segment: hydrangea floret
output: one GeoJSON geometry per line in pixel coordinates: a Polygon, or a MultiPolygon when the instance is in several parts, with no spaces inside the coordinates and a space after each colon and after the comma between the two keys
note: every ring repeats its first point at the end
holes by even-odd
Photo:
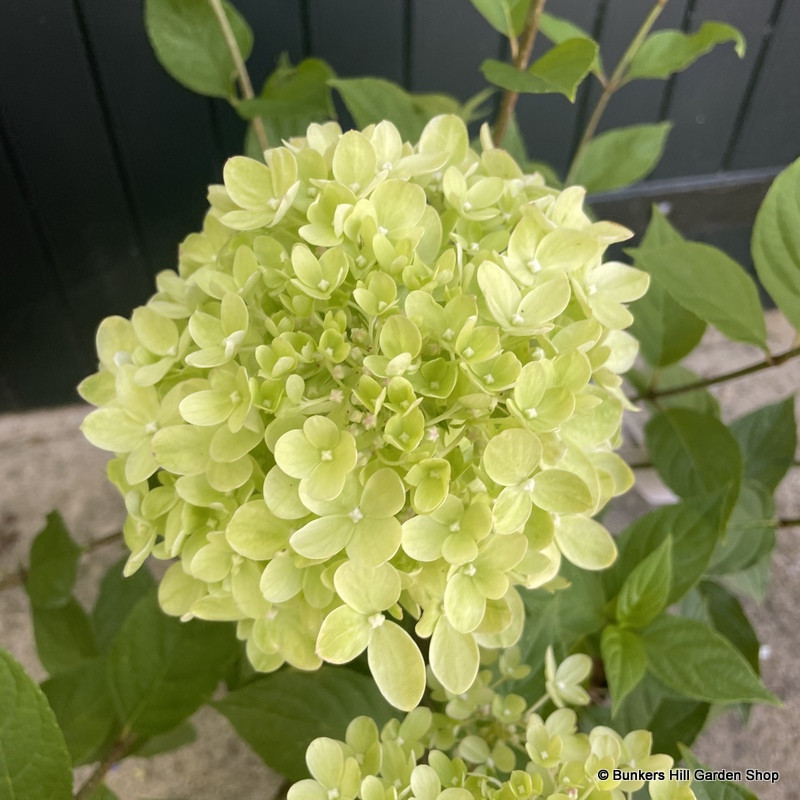
{"type": "MultiPolygon", "coordinates": [[[[401,721],[393,718],[379,731],[374,721],[366,717],[355,718],[346,729],[345,742],[323,737],[312,741],[305,756],[311,778],[295,783],[288,791],[288,800],[395,800],[411,797],[421,800],[624,800],[644,787],[652,800],[696,800],[688,781],[669,779],[674,760],[668,755],[652,753],[652,734],[636,729],[623,737],[608,727],[596,726],[588,733],[579,731],[577,713],[563,706],[563,698],[551,690],[531,708],[521,695],[497,691],[503,681],[523,678],[531,668],[519,664],[519,653],[512,648],[499,657],[500,678],[493,669],[482,669],[468,691],[456,697],[438,685],[432,695],[443,704],[444,712],[435,712],[424,706],[413,710],[401,721]],[[536,710],[548,700],[562,706],[543,717],[536,710]]],[[[557,668],[572,671],[588,655],[574,653],[557,668]]]]}
{"type": "MultiPolygon", "coordinates": [[[[527,174],[483,132],[476,152],[461,119],[444,115],[431,120],[413,146],[388,121],[344,134],[336,123],[310,125],[307,135],[265,152],[265,163],[239,156],[226,162],[223,185],[211,186],[203,231],[189,235],[180,247],[178,270],[159,273],[156,294],[131,316],[106,318],[96,335],[100,369],[81,384],[81,396],[97,407],[82,424],[89,441],[116,454],[108,473],[127,503],[128,574],[149,556],[173,561],[160,583],[163,610],[186,619],[235,620],[254,668],[269,672],[287,663],[304,670],[347,661],[365,649],[379,688],[402,711],[416,707],[427,681],[416,639],[430,638],[430,661],[435,678],[454,695],[467,691],[479,671],[479,648],[505,648],[519,639],[523,618],[519,588],[556,587],[562,557],[585,569],[603,569],[615,560],[615,543],[594,515],[632,484],[632,472],[615,453],[625,401],[620,378],[637,353],[626,304],[644,294],[649,278],[633,268],[603,258],[605,249],[631,235],[618,224],[592,221],[583,209],[582,188],[550,189],[539,174],[527,174]]],[[[351,784],[345,755],[338,780],[351,784]]]]}

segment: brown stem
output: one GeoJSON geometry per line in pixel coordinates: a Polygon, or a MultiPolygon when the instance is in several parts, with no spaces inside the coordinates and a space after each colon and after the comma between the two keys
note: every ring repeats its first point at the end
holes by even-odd
{"type": "MultiPolygon", "coordinates": [[[[229,21],[222,5],[222,0],[208,0],[217,20],[236,69],[238,80],[244,99],[253,99],[255,95],[250,77],[245,65],[244,60],[229,21]]],[[[262,150],[268,150],[269,144],[262,118],[257,116],[252,119],[253,128],[262,150]]]]}
{"type": "Polygon", "coordinates": [[[702,379],[682,385],[661,390],[656,389],[648,390],[631,398],[632,402],[644,400],[651,401],[660,398],[693,391],[749,375],[782,364],[791,359],[800,355],[800,347],[795,347],[779,355],[769,356],[763,361],[753,365],[716,376],[702,379]]]}
{"type": "Polygon", "coordinates": [[[641,47],[655,22],[662,11],[668,0],[657,0],[655,5],[645,20],[621,58],[609,80],[604,85],[603,90],[592,112],[577,148],[565,180],[565,185],[569,185],[573,182],[588,145],[594,136],[600,121],[612,96],[625,82],[627,70],[636,54],[641,47]]]}
{"type": "MultiPolygon", "coordinates": [[[[115,532],[89,541],[80,547],[80,551],[84,554],[92,552],[107,545],[120,541],[122,538],[122,532],[115,532]]],[[[0,578],[0,591],[2,591],[24,584],[27,575],[27,571],[24,567],[20,567],[15,571],[7,574],[0,578]]]]}
{"type": "Polygon", "coordinates": [[[129,734],[122,733],[104,760],[100,762],[75,795],[75,800],[89,800],[101,784],[109,770],[126,755],[136,742],[136,737],[129,734]]]}
{"type": "MultiPolygon", "coordinates": [[[[533,0],[529,8],[524,27],[519,42],[519,48],[512,62],[513,66],[519,71],[524,71],[529,63],[533,47],[539,28],[540,19],[546,0],[533,0]]],[[[493,139],[495,146],[500,146],[504,137],[518,100],[519,93],[511,90],[505,90],[502,97],[499,112],[494,126],[493,139]]]]}
{"type": "Polygon", "coordinates": [[[800,527],[800,518],[779,518],[776,522],[776,527],[800,527]]]}

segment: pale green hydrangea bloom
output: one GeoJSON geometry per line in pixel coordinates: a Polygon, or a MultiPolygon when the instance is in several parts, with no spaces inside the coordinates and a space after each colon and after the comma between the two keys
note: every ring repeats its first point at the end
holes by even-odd
{"type": "MultiPolygon", "coordinates": [[[[619,385],[636,352],[625,305],[646,291],[647,275],[602,258],[607,245],[627,239],[630,232],[610,222],[592,222],[583,210],[583,189],[549,189],[539,174],[528,175],[484,133],[476,153],[461,119],[444,115],[429,122],[416,145],[405,143],[388,121],[344,134],[335,123],[310,126],[306,135],[265,153],[265,164],[239,156],[226,163],[223,185],[211,187],[204,228],[181,243],[178,270],[159,273],[156,294],[129,320],[111,316],[96,335],[101,369],[81,383],[81,395],[96,407],[82,427],[89,441],[116,454],[108,473],[126,500],[130,574],[149,556],[175,561],[162,579],[159,597],[166,612],[188,619],[234,620],[256,670],[272,671],[286,662],[304,670],[348,660],[365,649],[380,689],[393,704],[407,711],[418,703],[425,685],[424,662],[408,630],[430,640],[431,667],[438,681],[455,695],[468,691],[479,669],[480,649],[514,645],[524,621],[519,588],[556,587],[562,557],[586,569],[603,569],[615,559],[614,541],[593,516],[632,484],[632,473],[615,453],[625,400],[619,385]]],[[[346,795],[352,791],[349,761],[344,756],[321,784],[346,795]]],[[[422,794],[436,795],[430,773],[420,778],[422,794]]]]}
{"type": "MultiPolygon", "coordinates": [[[[446,703],[443,714],[420,706],[402,720],[390,720],[379,733],[372,719],[361,717],[350,723],[343,743],[327,738],[314,740],[307,752],[307,764],[312,777],[290,787],[287,800],[329,800],[342,797],[375,800],[411,797],[426,800],[624,800],[645,786],[652,800],[694,800],[695,796],[687,782],[668,779],[674,761],[670,756],[652,753],[652,736],[648,731],[635,730],[622,737],[610,728],[598,726],[586,733],[578,731],[578,717],[572,709],[562,707],[543,717],[519,695],[499,693],[495,687],[504,680],[524,677],[529,668],[519,664],[519,651],[505,651],[499,659],[499,680],[492,669],[483,670],[468,691],[457,697],[443,689],[434,678],[434,698],[446,703]]],[[[577,663],[584,672],[582,660],[569,662],[570,657],[560,665],[573,672],[577,663]]]]}

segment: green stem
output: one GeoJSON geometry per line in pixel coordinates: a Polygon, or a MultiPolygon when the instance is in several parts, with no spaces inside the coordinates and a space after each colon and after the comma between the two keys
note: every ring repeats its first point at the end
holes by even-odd
{"type": "MultiPolygon", "coordinates": [[[[207,0],[216,17],[227,46],[235,66],[242,94],[245,99],[253,99],[255,95],[250,77],[244,62],[242,54],[222,4],[222,0],[207,0]]],[[[252,121],[254,131],[262,150],[268,150],[269,144],[262,118],[255,116],[252,121]]]]}
{"type": "Polygon", "coordinates": [[[644,42],[654,24],[669,0],[658,0],[632,40],[616,67],[612,75],[605,85],[588,121],[574,156],[565,181],[565,186],[573,183],[589,142],[593,139],[600,121],[612,96],[625,82],[628,68],[644,42]]]}
{"type": "MultiPolygon", "coordinates": [[[[533,0],[529,8],[522,33],[520,37],[518,50],[512,61],[512,65],[519,71],[524,71],[528,67],[533,47],[539,28],[540,19],[546,0],[533,0]]],[[[499,146],[502,142],[519,97],[519,93],[506,89],[503,94],[493,132],[493,139],[495,146],[499,146]]]]}
{"type": "Polygon", "coordinates": [[[649,389],[631,398],[632,402],[644,401],[653,401],[659,398],[680,394],[697,390],[752,374],[771,367],[778,366],[800,355],[800,347],[795,347],[778,355],[768,355],[765,360],[753,365],[716,376],[699,380],[682,385],[661,390],[655,389],[649,389]]]}

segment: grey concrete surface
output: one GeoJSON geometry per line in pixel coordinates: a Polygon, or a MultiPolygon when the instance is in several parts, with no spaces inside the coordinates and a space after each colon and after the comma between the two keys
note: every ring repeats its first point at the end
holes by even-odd
{"type": "MultiPolygon", "coordinates": [[[[77,428],[87,408],[69,408],[0,417],[0,575],[24,563],[30,542],[50,509],[59,508],[78,541],[88,541],[118,529],[124,517],[123,504],[103,475],[107,456],[86,443],[77,428]]],[[[746,604],[763,644],[762,672],[766,685],[784,700],[784,708],[756,707],[746,728],[731,714],[720,715],[696,747],[696,752],[711,768],[779,770],[782,777],[777,785],[749,784],[762,800],[791,800],[800,796],[800,761],[794,753],[800,729],[800,686],[795,665],[800,654],[800,625],[796,624],[800,567],[800,528],[784,528],[779,530],[771,588],[763,605],[746,604]]],[[[148,760],[128,759],[110,773],[107,784],[124,800],[185,798],[191,800],[269,800],[277,789],[279,778],[262,764],[236,736],[226,721],[208,708],[195,715],[199,740],[179,751],[148,760]]],[[[727,420],[797,392],[800,387],[800,359],[712,389],[722,402],[727,420]]],[[[17,587],[0,593],[0,641],[38,680],[45,676],[37,661],[24,591],[17,587]]],[[[752,347],[733,344],[711,331],[690,363],[701,375],[713,375],[760,361],[760,354],[752,347]]],[[[95,552],[80,576],[79,591],[82,600],[91,601],[103,568],[120,555],[121,550],[111,547],[95,552]]],[[[800,517],[800,470],[794,469],[778,491],[778,512],[781,517],[800,517]]],[[[772,352],[781,352],[791,346],[793,333],[781,316],[773,312],[768,318],[772,352]]],[[[629,424],[635,438],[644,416],[639,414],[629,424]]]]}

